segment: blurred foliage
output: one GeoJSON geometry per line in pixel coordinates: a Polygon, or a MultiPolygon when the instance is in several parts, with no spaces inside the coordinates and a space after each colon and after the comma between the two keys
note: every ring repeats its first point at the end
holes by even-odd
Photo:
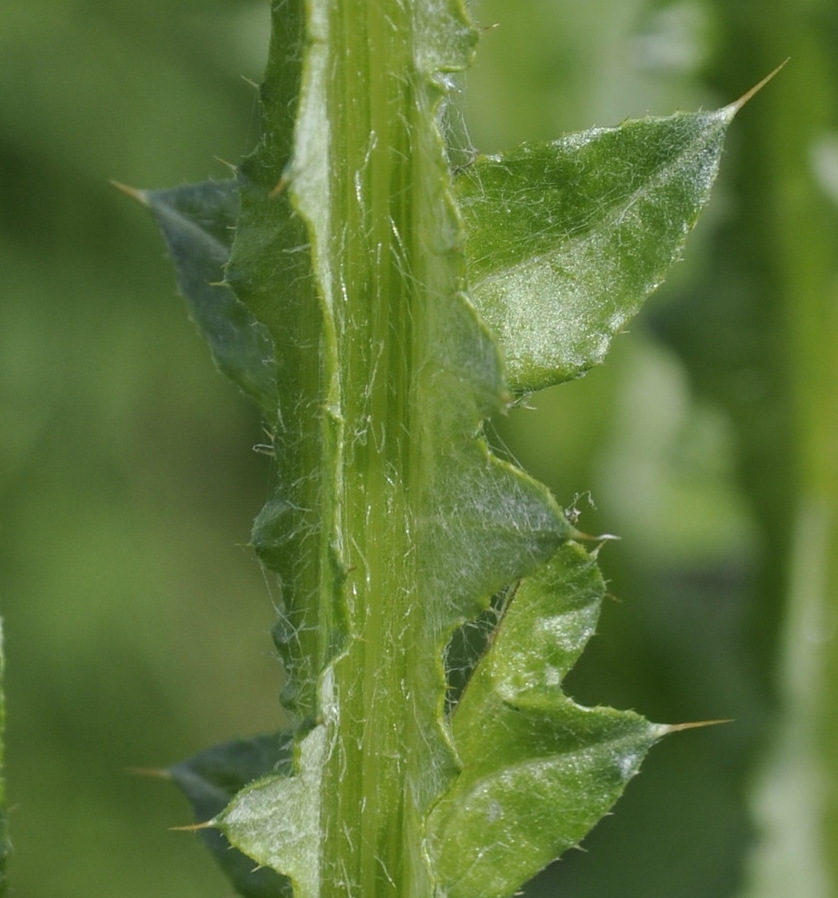
{"type": "Polygon", "coordinates": [[[279,667],[270,651],[271,598],[257,565],[243,545],[269,485],[268,459],[249,450],[263,439],[259,420],[215,371],[187,319],[159,239],[142,211],[110,187],[108,178],[148,187],[228,173],[212,154],[238,160],[259,134],[254,91],[239,75],[259,79],[265,53],[267,12],[261,3],[11,0],[0,7],[0,267],[4,279],[0,311],[0,501],[2,507],[1,592],[7,635],[9,823],[15,848],[9,874],[19,894],[57,898],[76,896],[229,895],[229,889],[193,836],[169,833],[166,827],[190,821],[189,809],[172,787],[127,775],[128,767],[163,767],[226,738],[279,728],[279,667]]]}
{"type": "Polygon", "coordinates": [[[11,847],[8,835],[6,813],[6,803],[4,769],[5,739],[5,693],[4,670],[5,664],[4,659],[2,637],[2,621],[0,621],[0,895],[6,895],[8,882],[6,872],[6,864],[11,847]]]}
{"type": "MultiPolygon", "coordinates": [[[[838,682],[835,636],[836,548],[838,173],[837,7],[826,0],[589,0],[481,0],[474,13],[487,27],[475,66],[464,78],[463,133],[485,153],[634,115],[729,103],[790,54],[787,70],[737,117],[712,208],[693,236],[684,261],[602,368],[498,422],[495,439],[580,513],[583,529],[622,535],[600,555],[615,601],[607,604],[598,635],[567,683],[577,700],[632,708],[664,723],[732,716],[736,723],[670,738],[657,750],[610,819],[526,891],[531,898],[724,898],[728,896],[829,898],[829,879],[817,853],[838,837],[835,804],[812,832],[812,790],[835,791],[837,714],[817,682],[838,682]],[[808,879],[782,879],[795,864],[813,871],[808,879]],[[775,805],[800,809],[778,821],[775,805]]],[[[124,774],[130,766],[165,766],[218,741],[278,728],[280,671],[270,649],[271,594],[244,543],[268,488],[268,460],[249,449],[261,440],[258,418],[214,370],[186,319],[158,238],[142,214],[108,187],[108,178],[150,188],[225,175],[214,155],[236,162],[255,142],[258,129],[254,92],[240,75],[259,80],[267,41],[267,7],[261,0],[5,0],[0,10],[0,535],[0,609],[5,619],[8,697],[7,771],[14,889],[33,898],[224,896],[230,891],[193,837],[165,831],[189,816],[174,790],[124,774]]]]}

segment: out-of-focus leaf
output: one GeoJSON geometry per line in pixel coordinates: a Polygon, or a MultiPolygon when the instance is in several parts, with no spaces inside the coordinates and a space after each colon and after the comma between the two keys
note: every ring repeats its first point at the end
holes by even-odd
{"type": "Polygon", "coordinates": [[[0,618],[0,896],[6,895],[8,883],[6,868],[6,863],[11,847],[8,835],[5,796],[5,659],[3,645],[3,622],[0,618]]]}
{"type": "Polygon", "coordinates": [[[511,387],[521,394],[577,377],[602,360],[612,337],[621,331],[679,256],[688,233],[707,200],[718,169],[724,136],[737,108],[735,104],[717,111],[629,121],[615,128],[592,130],[549,143],[527,144],[498,156],[481,156],[459,172],[455,187],[467,230],[466,252],[472,300],[501,343],[511,387]]]}
{"type": "Polygon", "coordinates": [[[453,738],[463,768],[458,778],[430,815],[428,829],[434,872],[441,894],[449,898],[504,898],[568,848],[577,844],[617,800],[650,746],[667,732],[667,727],[651,724],[635,713],[603,708],[582,708],[562,693],[561,683],[594,630],[605,588],[594,558],[577,543],[566,543],[548,563],[522,582],[506,610],[491,646],[477,667],[452,718],[453,738]]]}
{"type": "MultiPolygon", "coordinates": [[[[192,758],[171,766],[166,772],[186,796],[192,807],[196,822],[201,823],[211,819],[225,807],[236,793],[255,780],[270,774],[287,774],[290,768],[290,741],[288,733],[279,733],[224,743],[202,752],[192,758]]],[[[216,828],[199,829],[199,836],[241,895],[251,898],[290,898],[292,892],[289,880],[269,868],[258,868],[250,858],[230,846],[229,842],[216,828]]]]}
{"type": "Polygon", "coordinates": [[[276,403],[273,347],[266,328],[255,319],[224,282],[224,269],[230,253],[239,207],[236,181],[206,181],[171,189],[141,191],[127,190],[150,209],[164,237],[175,266],[180,293],[187,299],[193,320],[209,346],[217,367],[261,408],[266,415],[273,413],[276,403]]]}

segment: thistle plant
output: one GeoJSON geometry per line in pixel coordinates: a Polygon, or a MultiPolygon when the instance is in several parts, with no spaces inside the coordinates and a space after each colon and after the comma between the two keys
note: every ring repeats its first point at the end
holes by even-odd
{"type": "Polygon", "coordinates": [[[168,771],[193,801],[201,832],[242,895],[306,898],[500,898],[511,895],[549,862],[579,841],[614,804],[652,744],[678,726],[652,724],[634,712],[580,706],[562,691],[562,681],[594,631],[606,588],[597,563],[602,541],[580,533],[548,490],[489,449],[483,425],[538,389],[579,377],[595,364],[677,259],[717,174],[725,131],[744,99],[717,111],[638,120],[452,164],[442,122],[455,73],[467,67],[479,36],[459,0],[274,0],[270,57],[262,90],[263,139],[230,180],[135,194],[151,209],[169,245],[181,289],[220,369],[257,403],[264,417],[277,479],[252,531],[252,548],[279,585],[278,618],[272,635],[287,675],[281,699],[293,722],[288,731],[218,746],[168,771]]]}

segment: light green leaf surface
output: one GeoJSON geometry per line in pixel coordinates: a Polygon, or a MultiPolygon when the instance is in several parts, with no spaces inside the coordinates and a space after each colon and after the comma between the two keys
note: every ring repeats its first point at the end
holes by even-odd
{"type": "Polygon", "coordinates": [[[239,202],[235,181],[207,181],[171,189],[141,191],[127,190],[150,209],[164,237],[175,266],[180,293],[187,299],[193,320],[209,345],[217,367],[247,395],[256,401],[265,414],[271,413],[276,404],[273,348],[265,328],[258,324],[223,281],[238,212],[239,202]]]}
{"type": "MultiPolygon", "coordinates": [[[[218,814],[240,790],[255,780],[270,774],[287,773],[290,767],[290,737],[286,732],[223,743],[172,766],[165,772],[181,790],[190,802],[197,823],[203,823],[218,814]]],[[[290,881],[268,868],[255,868],[252,860],[232,847],[216,828],[203,828],[197,833],[239,893],[247,898],[289,898],[292,894],[290,881]]]]}
{"type": "Polygon", "coordinates": [[[561,692],[561,682],[593,633],[605,587],[593,556],[576,543],[566,543],[548,563],[524,581],[511,599],[489,649],[475,671],[453,716],[453,735],[463,771],[430,815],[428,830],[439,894],[451,898],[504,898],[568,848],[577,844],[618,798],[652,744],[664,735],[668,728],[651,724],[635,713],[579,706],[561,692]]]}
{"type": "MultiPolygon", "coordinates": [[[[293,882],[293,894],[296,898],[329,894],[328,886],[321,893],[323,841],[321,826],[321,778],[325,757],[327,727],[319,725],[298,742],[294,776],[272,776],[255,782],[240,792],[217,819],[219,827],[239,848],[263,866],[280,871],[293,882]]],[[[339,881],[332,884],[339,887],[334,894],[340,894],[339,881]]]]}
{"type": "Polygon", "coordinates": [[[717,111],[629,121],[615,128],[598,128],[549,143],[525,145],[498,156],[480,156],[458,174],[455,188],[467,230],[466,252],[472,299],[500,342],[511,387],[520,394],[576,377],[603,360],[611,339],[625,327],[679,256],[688,233],[705,203],[718,169],[724,135],[737,107],[731,106],[717,111]]]}

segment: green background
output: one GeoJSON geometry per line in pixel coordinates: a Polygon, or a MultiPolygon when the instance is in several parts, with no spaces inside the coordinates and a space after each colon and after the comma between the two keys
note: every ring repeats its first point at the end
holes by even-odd
{"type": "MultiPolygon", "coordinates": [[[[280,671],[268,633],[273,617],[271,589],[244,543],[270,485],[270,461],[249,448],[263,439],[257,414],[216,372],[187,318],[159,239],[145,212],[108,186],[111,178],[139,187],[170,186],[229,174],[221,160],[237,161],[258,139],[256,92],[267,45],[267,3],[242,0],[2,0],[0,23],[0,604],[7,632],[8,775],[14,891],[30,898],[80,898],[84,896],[222,898],[231,892],[192,836],[166,830],[188,820],[188,808],[168,784],[128,774],[129,767],[161,767],[221,740],[277,727],[280,671]]],[[[830,2],[483,0],[473,10],[486,31],[454,114],[471,145],[487,152],[633,116],[728,104],[789,55],[792,63],[737,117],[714,200],[672,276],[603,365],[578,382],[547,391],[493,426],[493,439],[582,513],[582,529],[622,535],[600,555],[612,592],[598,634],[567,686],[580,701],[632,708],[661,723],[735,717],[733,724],[676,735],[657,747],[611,818],[528,889],[526,895],[571,898],[767,898],[752,867],[754,774],[785,724],[813,729],[813,758],[838,756],[835,711],[816,683],[835,667],[836,366],[838,243],[838,80],[833,50],[838,40],[838,7],[830,2]],[[784,678],[778,664],[801,593],[832,597],[809,621],[811,652],[823,665],[808,675],[792,640],[784,678]]],[[[829,898],[813,880],[795,880],[794,898],[829,898]]],[[[835,807],[819,831],[827,846],[835,832],[835,807]]],[[[806,808],[788,826],[802,832],[806,808]]]]}

